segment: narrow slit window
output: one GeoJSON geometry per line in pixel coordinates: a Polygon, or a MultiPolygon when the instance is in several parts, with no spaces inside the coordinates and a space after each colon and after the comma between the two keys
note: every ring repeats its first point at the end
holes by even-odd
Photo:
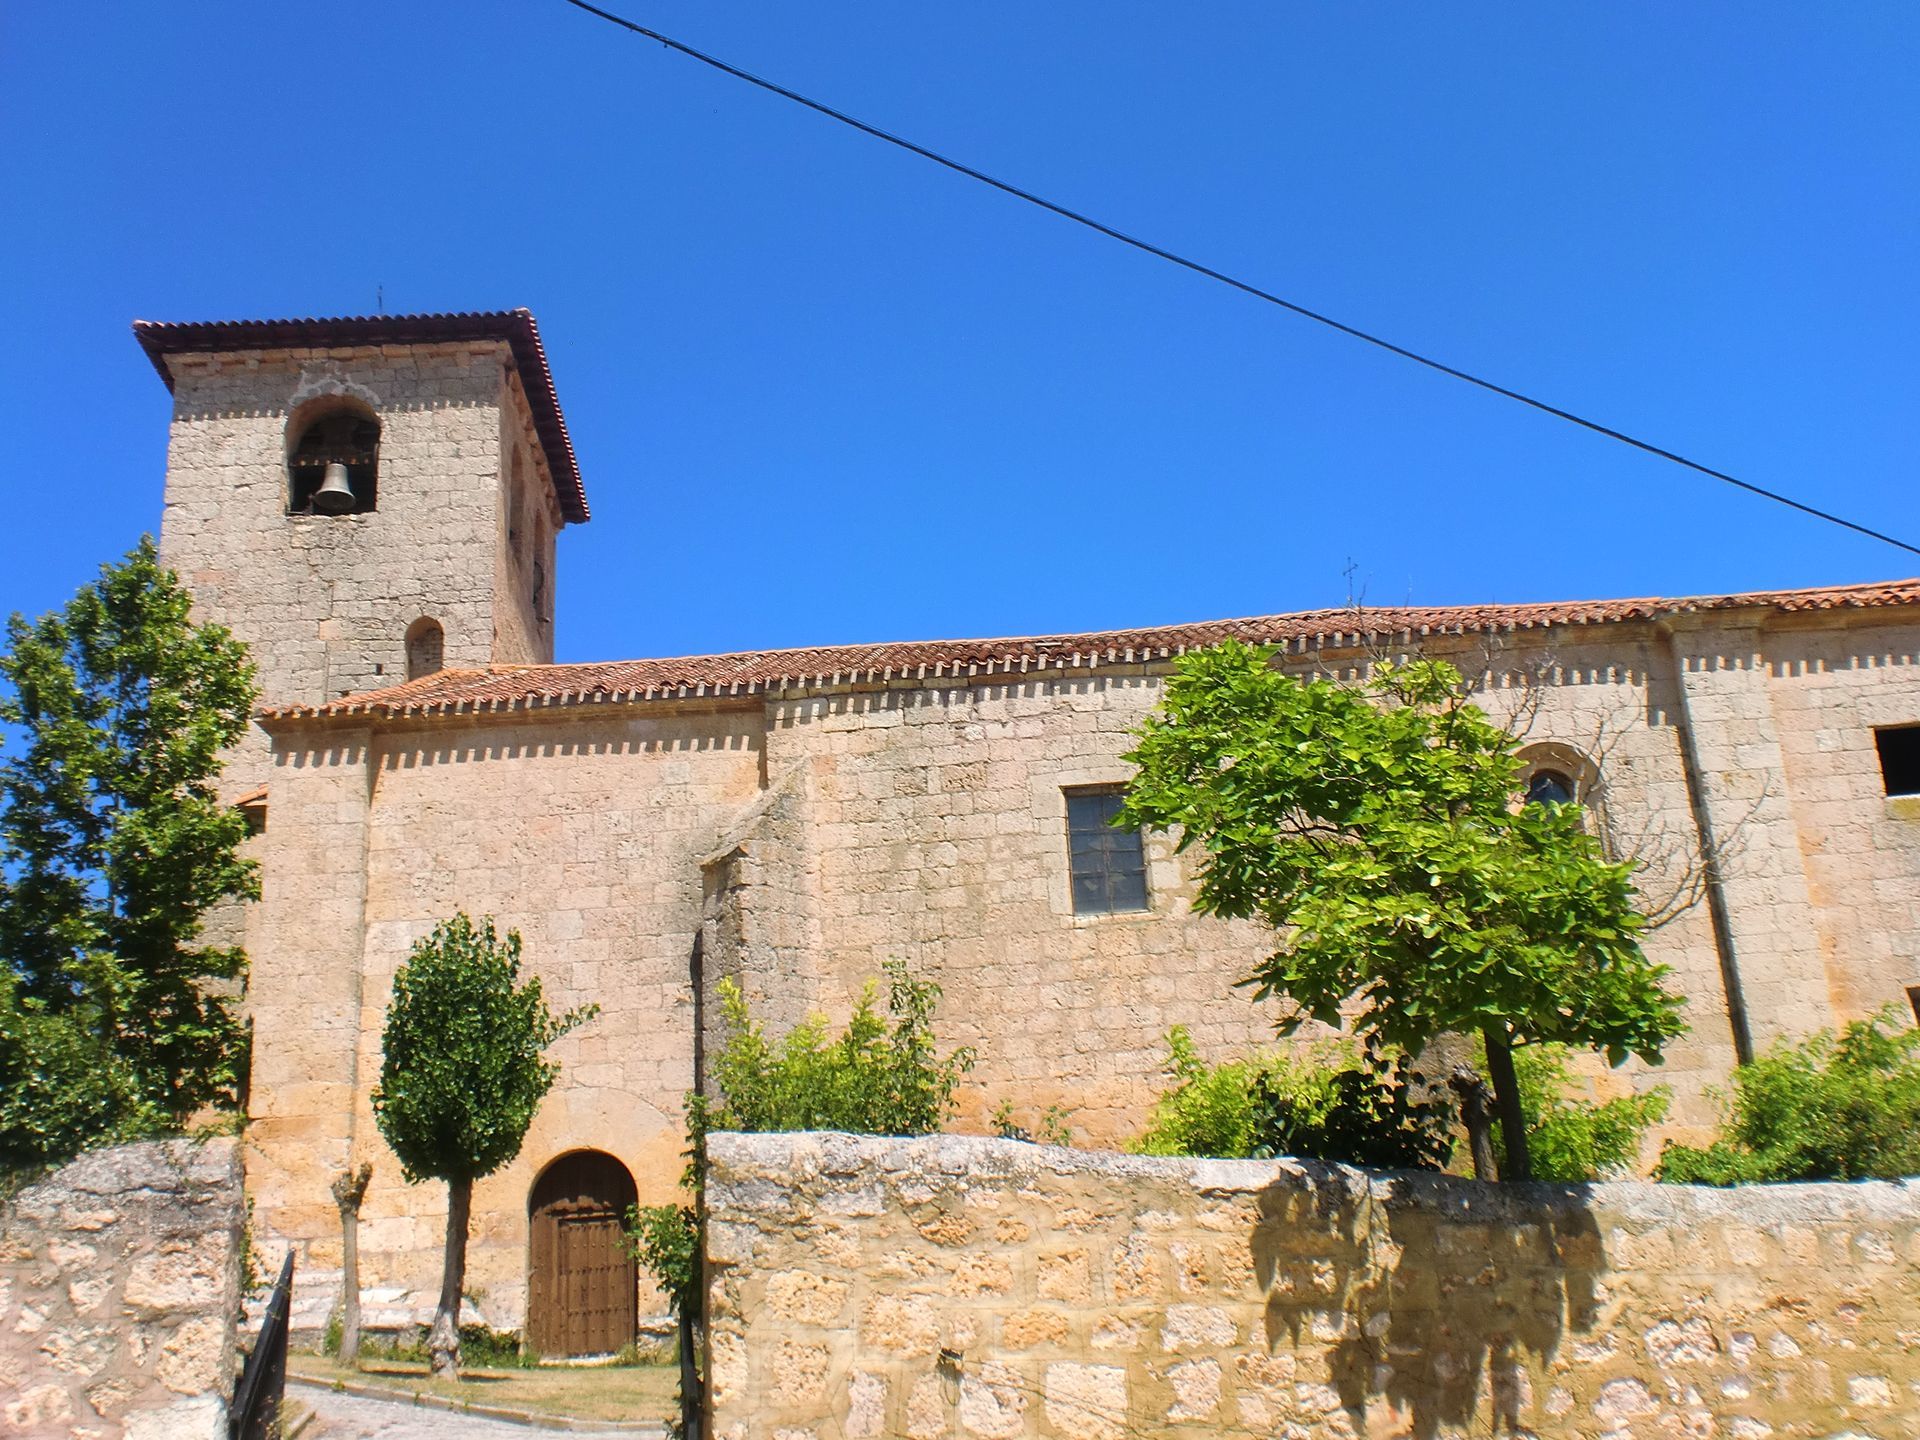
{"type": "Polygon", "coordinates": [[[414,622],[405,635],[407,662],[407,679],[411,681],[436,673],[444,667],[444,632],[440,624],[434,619],[423,617],[414,622]]]}
{"type": "Polygon", "coordinates": [[[1102,914],[1149,910],[1142,836],[1138,829],[1116,828],[1110,823],[1123,804],[1123,793],[1113,789],[1067,791],[1069,855],[1073,910],[1075,914],[1102,914]]]}
{"type": "Polygon", "coordinates": [[[1920,796],[1920,724],[1902,727],[1877,729],[1874,734],[1886,795],[1891,796],[1920,796]]]}

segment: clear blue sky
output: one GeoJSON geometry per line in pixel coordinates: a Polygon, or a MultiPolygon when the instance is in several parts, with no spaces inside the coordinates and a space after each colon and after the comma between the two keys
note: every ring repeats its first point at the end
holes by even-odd
{"type": "MultiPolygon", "coordinates": [[[[596,519],[561,536],[559,647],[563,660],[888,638],[1109,627],[1340,604],[1349,556],[1371,601],[1441,603],[1814,585],[1917,573],[1919,562],[1418,370],[995,195],[547,0],[272,5],[8,5],[0,14],[0,309],[6,325],[0,392],[0,609],[48,609],[158,520],[168,398],[127,331],[129,321],[355,313],[445,310],[530,306],[541,322],[596,519]]],[[[1920,8],[1910,4],[1149,5],[1140,3],[797,4],[613,0],[645,23],[1250,280],[1729,470],[1910,537],[1919,531],[1920,8]]]]}

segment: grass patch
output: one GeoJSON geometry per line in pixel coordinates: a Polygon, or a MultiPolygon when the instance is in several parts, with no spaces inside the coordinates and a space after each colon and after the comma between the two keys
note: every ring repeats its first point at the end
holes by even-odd
{"type": "Polygon", "coordinates": [[[677,1367],[668,1365],[614,1365],[587,1367],[497,1368],[475,1367],[463,1369],[460,1380],[451,1382],[432,1379],[424,1362],[365,1356],[357,1369],[310,1351],[289,1354],[289,1374],[318,1382],[353,1381],[484,1405],[521,1409],[546,1415],[598,1421],[648,1421],[664,1423],[677,1414],[677,1367]]]}

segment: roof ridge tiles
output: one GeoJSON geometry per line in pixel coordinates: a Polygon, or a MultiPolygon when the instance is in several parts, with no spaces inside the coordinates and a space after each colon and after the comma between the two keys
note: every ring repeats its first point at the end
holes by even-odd
{"type": "Polygon", "coordinates": [[[268,706],[259,713],[269,720],[371,713],[447,713],[466,706],[494,712],[528,706],[692,695],[720,698],[782,689],[899,679],[958,679],[965,675],[1004,675],[1122,663],[1151,663],[1234,638],[1278,645],[1292,652],[1358,642],[1362,636],[1449,635],[1618,622],[1719,609],[1768,608],[1779,612],[1920,605],[1920,578],[1839,586],[1684,597],[1419,607],[1378,607],[1357,618],[1350,607],[1070,634],[824,645],[612,661],[501,665],[455,669],[322,704],[268,706]],[[1128,660],[1115,662],[1124,645],[1128,660]]]}

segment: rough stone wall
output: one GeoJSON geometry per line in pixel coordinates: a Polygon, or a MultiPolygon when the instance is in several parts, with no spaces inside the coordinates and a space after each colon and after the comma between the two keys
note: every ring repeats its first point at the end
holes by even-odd
{"type": "Polygon", "coordinates": [[[1740,831],[1737,849],[1725,866],[1725,891],[1738,972],[1757,1049],[1774,1039],[1831,1024],[1832,1015],[1785,768],[1783,732],[1770,695],[1768,652],[1770,638],[1757,615],[1724,618],[1680,617],[1672,626],[1673,658],[1685,704],[1683,717],[1695,735],[1702,783],[1715,825],[1730,841],[1735,827],[1740,831]]]}
{"type": "Polygon", "coordinates": [[[970,1122],[983,1124],[996,1091],[1025,1111],[1069,1103],[1083,1133],[1108,1135],[1137,1123],[1160,1078],[1162,1033],[1177,1018],[1213,1053],[1268,1039],[1268,1022],[1229,987],[1260,952],[1264,937],[1253,927],[1192,918],[1187,874],[1163,836],[1147,841],[1152,910],[1136,914],[1075,916],[1068,896],[1064,787],[1121,782],[1128,732],[1158,700],[1158,677],[1117,672],[977,685],[907,686],[874,692],[799,696],[770,703],[767,745],[770,771],[806,762],[813,777],[811,835],[822,943],[819,1008],[840,1019],[867,980],[895,955],[943,987],[941,1039],[977,1048],[980,1066],[965,1098],[970,1122]]]}
{"type": "Polygon", "coordinates": [[[564,1153],[588,1147],[615,1155],[633,1174],[641,1204],[673,1201],[683,1162],[682,1096],[693,1083],[694,1008],[689,962],[702,917],[702,861],[759,790],[758,710],[665,712],[607,708],[595,716],[387,728],[366,737],[295,727],[280,737],[254,985],[254,1085],[247,1162],[257,1233],[267,1248],[291,1243],[300,1254],[295,1326],[317,1330],[339,1295],[340,1230],[328,1183],[349,1162],[374,1164],[360,1231],[367,1324],[384,1328],[429,1318],[438,1290],[446,1198],[443,1184],[406,1185],[369,1108],[393,975],[415,941],[458,908],[523,934],[525,970],[540,977],[555,1010],[597,1002],[600,1015],[553,1047],[562,1078],[538,1111],[518,1160],[475,1186],[468,1275],[478,1317],[501,1329],[521,1326],[526,1301],[529,1192],[540,1170],[564,1153]]]}
{"type": "Polygon", "coordinates": [[[1755,1187],[1727,1192],[1645,1185],[1496,1187],[1436,1176],[1398,1176],[1287,1162],[1151,1160],[956,1137],[730,1136],[712,1137],[709,1234],[713,1431],[722,1440],[864,1437],[1101,1440],[1137,1435],[1454,1440],[1497,1434],[1612,1440],[1671,1436],[1891,1440],[1920,1431],[1920,1190],[1913,1183],[1755,1187]]]}
{"type": "MultiPolygon", "coordinates": [[[[176,384],[160,545],[162,556],[194,592],[197,614],[230,626],[251,647],[267,702],[315,703],[406,679],[405,632],[417,618],[435,618],[443,628],[448,666],[551,661],[551,630],[528,625],[524,577],[502,566],[503,447],[529,425],[516,387],[507,380],[508,350],[502,341],[171,357],[176,384]],[[377,509],[349,516],[288,515],[287,454],[314,409],[340,397],[368,406],[381,421],[377,509]]],[[[266,746],[257,731],[241,747],[226,777],[235,794],[266,782],[266,746]]],[[[522,465],[524,490],[547,483],[536,446],[522,465]]],[[[526,541],[552,568],[552,528],[526,541]]]]}
{"type": "Polygon", "coordinates": [[[244,1211],[236,1141],[150,1142],[91,1152],[21,1192],[0,1213],[0,1431],[27,1440],[79,1437],[91,1440],[225,1440],[234,1369],[244,1211]]]}

